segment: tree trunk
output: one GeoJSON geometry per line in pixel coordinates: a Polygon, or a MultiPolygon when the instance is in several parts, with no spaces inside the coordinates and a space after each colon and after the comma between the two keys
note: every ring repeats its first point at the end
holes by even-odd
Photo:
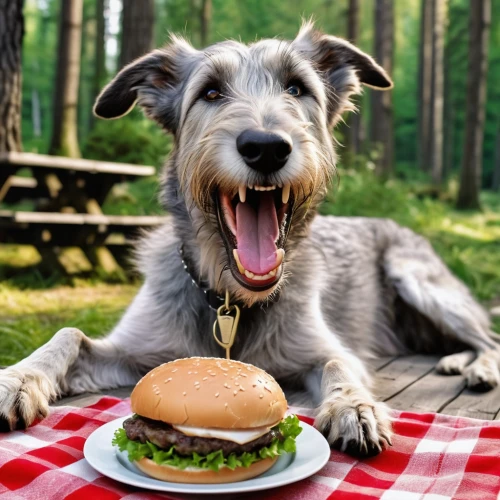
{"type": "MultiPolygon", "coordinates": [[[[381,92],[377,91],[371,93],[371,140],[378,150],[378,156],[376,160],[376,172],[385,177],[389,176],[393,170],[394,142],[393,125],[392,91],[381,92]]],[[[394,36],[393,0],[376,0],[375,5],[374,25],[375,35],[375,44],[374,51],[377,62],[391,74],[393,66],[394,36]]]]}
{"type": "Polygon", "coordinates": [[[482,151],[484,130],[488,55],[488,44],[491,19],[491,0],[470,0],[469,19],[469,54],[467,88],[466,117],[466,125],[462,166],[459,192],[457,202],[457,209],[476,209],[480,207],[480,194],[482,170],[482,151]]]}
{"type": "MultiPolygon", "coordinates": [[[[352,98],[353,101],[358,109],[358,111],[350,114],[347,120],[346,139],[346,150],[352,154],[359,154],[361,150],[362,124],[359,108],[361,104],[361,98],[352,98]]],[[[359,36],[359,0],[349,0],[349,5],[347,17],[347,38],[352,44],[357,44],[359,36]]]]}
{"type": "Polygon", "coordinates": [[[77,113],[80,67],[83,4],[83,0],[65,0],[61,3],[60,24],[58,46],[58,54],[54,102],[54,115],[51,144],[48,153],[72,157],[80,157],[80,152],[77,133],[77,113]]]}
{"type": "Polygon", "coordinates": [[[496,142],[495,156],[495,160],[493,176],[492,189],[495,191],[500,191],[500,128],[497,133],[496,142]]]}
{"type": "Polygon", "coordinates": [[[154,19],[155,15],[154,6],[154,0],[123,0],[121,41],[120,66],[122,67],[153,49],[154,43],[154,19]]]}
{"type": "Polygon", "coordinates": [[[22,42],[24,31],[23,0],[0,0],[0,110],[0,152],[20,151],[22,146],[21,141],[21,64],[22,42]]]}
{"type": "Polygon", "coordinates": [[[434,0],[422,0],[421,7],[420,32],[419,72],[418,125],[418,143],[417,148],[419,169],[426,171],[430,168],[431,160],[430,128],[431,124],[432,96],[432,71],[433,25],[432,21],[433,7],[434,0]]]}
{"type": "Polygon", "coordinates": [[[433,12],[432,19],[433,23],[432,44],[432,105],[430,134],[431,168],[432,181],[436,185],[440,185],[442,181],[443,159],[443,114],[444,92],[444,71],[443,67],[444,45],[445,2],[445,0],[433,0],[433,12]]]}
{"type": "Polygon", "coordinates": [[[201,46],[203,47],[207,46],[209,40],[210,26],[212,14],[212,0],[202,0],[200,12],[200,36],[201,46]]]}
{"type": "Polygon", "coordinates": [[[106,7],[107,0],[96,0],[96,28],[95,51],[95,62],[92,93],[94,98],[100,93],[106,76],[105,55],[105,19],[104,14],[106,7]]]}

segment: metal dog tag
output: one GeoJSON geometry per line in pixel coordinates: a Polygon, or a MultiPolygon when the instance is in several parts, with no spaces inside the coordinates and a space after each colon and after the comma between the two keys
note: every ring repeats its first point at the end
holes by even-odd
{"type": "Polygon", "coordinates": [[[213,326],[213,334],[217,343],[226,350],[226,358],[230,360],[230,349],[234,343],[236,335],[240,315],[240,311],[237,305],[231,305],[228,309],[226,305],[221,305],[217,311],[217,318],[213,326]],[[218,337],[217,328],[220,332],[220,338],[218,337]]]}

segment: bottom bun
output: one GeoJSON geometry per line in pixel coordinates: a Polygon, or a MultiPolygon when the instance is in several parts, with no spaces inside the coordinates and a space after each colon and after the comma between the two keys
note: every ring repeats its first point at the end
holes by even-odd
{"type": "Polygon", "coordinates": [[[277,458],[268,458],[255,462],[248,467],[238,467],[233,470],[226,467],[221,468],[217,472],[210,469],[196,469],[194,468],[180,469],[176,467],[165,465],[158,465],[150,459],[146,458],[134,462],[139,469],[146,474],[156,479],[164,481],[179,483],[204,484],[216,484],[243,481],[257,476],[267,471],[273,466],[277,458]]]}

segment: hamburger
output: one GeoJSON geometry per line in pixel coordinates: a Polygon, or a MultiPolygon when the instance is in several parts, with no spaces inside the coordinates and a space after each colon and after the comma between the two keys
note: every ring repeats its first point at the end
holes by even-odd
{"type": "Polygon", "coordinates": [[[283,452],[295,452],[295,439],[302,430],[296,415],[286,416],[287,403],[282,390],[273,377],[255,366],[232,360],[196,357],[176,360],[157,367],[142,378],[131,394],[132,417],[124,421],[123,426],[115,432],[113,443],[121,451],[127,451],[129,459],[144,473],[154,478],[166,481],[188,483],[221,483],[241,481],[254,477],[268,470],[283,452]]]}

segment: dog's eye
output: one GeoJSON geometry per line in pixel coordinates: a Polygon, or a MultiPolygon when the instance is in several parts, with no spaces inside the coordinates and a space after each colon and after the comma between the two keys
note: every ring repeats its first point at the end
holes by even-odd
{"type": "Polygon", "coordinates": [[[286,92],[292,96],[295,97],[299,97],[303,94],[303,90],[301,86],[294,84],[296,85],[291,85],[287,88],[286,92]]]}
{"type": "Polygon", "coordinates": [[[214,101],[222,97],[222,95],[220,91],[214,88],[209,88],[211,89],[206,89],[204,93],[204,99],[207,101],[214,101]]]}

